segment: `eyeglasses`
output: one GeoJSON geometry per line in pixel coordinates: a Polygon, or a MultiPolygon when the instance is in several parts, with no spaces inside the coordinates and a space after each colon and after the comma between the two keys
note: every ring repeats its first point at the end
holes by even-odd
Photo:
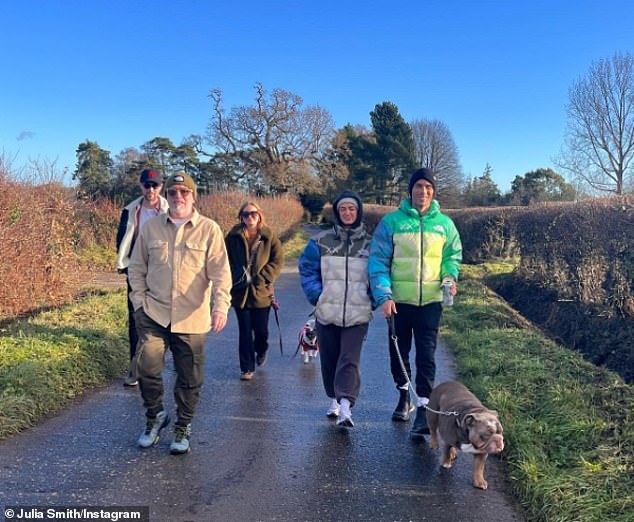
{"type": "Polygon", "coordinates": [[[242,218],[246,218],[250,217],[255,218],[259,216],[259,215],[258,211],[243,211],[241,212],[241,216],[242,218]]]}
{"type": "Polygon", "coordinates": [[[170,189],[166,192],[170,197],[174,197],[180,194],[183,198],[187,197],[187,195],[192,193],[192,191],[188,189],[170,189]]]}
{"type": "Polygon", "coordinates": [[[156,189],[160,186],[158,184],[154,183],[144,183],[143,185],[145,189],[149,190],[152,189],[156,189]]]}

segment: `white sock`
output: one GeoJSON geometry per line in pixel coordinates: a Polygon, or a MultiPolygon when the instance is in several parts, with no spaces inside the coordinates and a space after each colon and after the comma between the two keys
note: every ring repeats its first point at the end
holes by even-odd
{"type": "Polygon", "coordinates": [[[351,416],[351,410],[350,412],[351,407],[350,402],[348,399],[344,398],[340,400],[340,414],[343,416],[351,416]]]}

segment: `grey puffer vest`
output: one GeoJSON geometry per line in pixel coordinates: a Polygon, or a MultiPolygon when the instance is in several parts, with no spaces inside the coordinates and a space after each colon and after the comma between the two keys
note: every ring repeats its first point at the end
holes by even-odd
{"type": "Polygon", "coordinates": [[[370,297],[367,266],[368,262],[370,236],[362,224],[355,228],[347,230],[338,225],[317,235],[313,239],[319,247],[323,290],[317,302],[315,314],[317,321],[323,324],[331,324],[346,327],[367,323],[372,319],[372,306],[370,297]]]}

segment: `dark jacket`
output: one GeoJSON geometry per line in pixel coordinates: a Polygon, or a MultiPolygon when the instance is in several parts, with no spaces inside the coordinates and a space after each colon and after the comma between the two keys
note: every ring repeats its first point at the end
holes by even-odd
{"type": "Polygon", "coordinates": [[[225,238],[234,287],[231,291],[231,302],[232,306],[239,309],[248,308],[264,308],[271,305],[271,296],[273,292],[273,284],[281,272],[284,262],[281,242],[268,226],[263,226],[253,247],[260,242],[253,264],[250,271],[251,283],[245,286],[236,285],[248,264],[250,254],[246,237],[243,231],[243,224],[237,224],[229,231],[225,238]]]}

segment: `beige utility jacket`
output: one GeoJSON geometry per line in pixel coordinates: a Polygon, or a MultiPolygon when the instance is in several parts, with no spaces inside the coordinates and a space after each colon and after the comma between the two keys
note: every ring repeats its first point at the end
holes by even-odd
{"type": "Polygon", "coordinates": [[[218,223],[194,211],[193,216],[178,229],[167,214],[160,215],[147,221],[141,231],[135,245],[128,270],[128,276],[132,291],[129,297],[135,310],[142,307],[149,317],[164,327],[170,326],[173,333],[207,333],[211,327],[211,311],[227,314],[230,304],[231,274],[223,235],[218,223]]]}

